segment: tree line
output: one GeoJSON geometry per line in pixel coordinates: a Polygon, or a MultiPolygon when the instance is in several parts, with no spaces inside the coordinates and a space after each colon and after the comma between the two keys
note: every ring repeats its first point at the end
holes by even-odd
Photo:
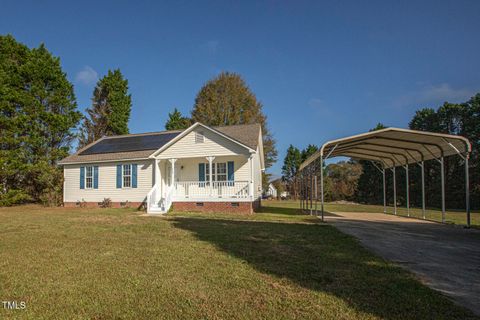
{"type": "MultiPolygon", "coordinates": [[[[430,108],[423,108],[416,111],[409,124],[409,129],[459,135],[469,138],[472,145],[472,151],[469,162],[470,186],[470,197],[472,210],[480,208],[480,174],[479,170],[480,126],[480,92],[464,103],[452,103],[446,102],[436,109],[430,108]]],[[[350,160],[350,161],[327,165],[324,170],[325,181],[324,188],[326,201],[349,200],[369,204],[383,204],[383,189],[382,174],[368,161],[361,161],[350,160]]],[[[465,187],[464,162],[459,156],[445,157],[445,181],[446,207],[453,209],[465,209],[465,187]]],[[[440,166],[435,160],[425,162],[425,189],[427,207],[441,207],[441,183],[440,166]]],[[[286,184],[292,196],[298,196],[296,178],[300,164],[304,161],[299,150],[291,145],[287,151],[282,170],[282,178],[286,184]]],[[[410,206],[421,207],[421,174],[420,167],[412,164],[409,169],[410,206]]],[[[405,169],[396,170],[397,205],[406,205],[406,182],[405,169]]],[[[387,203],[393,206],[393,177],[391,172],[387,171],[386,178],[387,203]]],[[[373,130],[378,130],[386,127],[380,122],[373,130]]]]}
{"type": "MultiPolygon", "coordinates": [[[[132,102],[127,80],[119,69],[109,70],[105,76],[98,80],[93,91],[91,106],[87,108],[85,116],[78,109],[73,85],[68,81],[66,73],[61,68],[60,59],[47,50],[43,43],[37,48],[29,48],[10,35],[0,36],[0,206],[10,205],[28,202],[38,202],[48,205],[58,205],[62,203],[63,186],[63,171],[57,166],[57,162],[67,156],[75,145],[80,149],[104,136],[128,134],[132,102]]],[[[267,119],[261,105],[239,74],[223,72],[218,76],[207,82],[198,92],[190,117],[184,117],[176,108],[169,114],[169,118],[165,126],[167,130],[184,129],[196,121],[213,126],[260,123],[263,131],[266,165],[268,169],[276,160],[277,154],[274,138],[267,125],[267,119]]]]}

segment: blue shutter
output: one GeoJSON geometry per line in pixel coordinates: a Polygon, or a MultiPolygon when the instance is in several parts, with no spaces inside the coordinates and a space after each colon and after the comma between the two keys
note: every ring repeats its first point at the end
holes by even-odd
{"type": "Polygon", "coordinates": [[[199,180],[200,182],[204,182],[205,180],[205,164],[203,163],[199,163],[199,180]]]}
{"type": "Polygon", "coordinates": [[[228,161],[227,164],[227,176],[228,174],[227,180],[230,181],[234,181],[234,162],[232,161],[228,161]]]}
{"type": "Polygon", "coordinates": [[[131,165],[132,173],[132,188],[137,188],[137,164],[133,164],[131,165]]]}
{"type": "Polygon", "coordinates": [[[98,166],[94,166],[94,170],[93,185],[94,189],[98,189],[98,166]]]}
{"type": "Polygon", "coordinates": [[[117,165],[116,182],[116,187],[118,188],[122,188],[122,165],[118,164],[120,165],[117,165]]]}
{"type": "Polygon", "coordinates": [[[84,189],[85,187],[85,167],[80,167],[80,189],[84,189]]]}

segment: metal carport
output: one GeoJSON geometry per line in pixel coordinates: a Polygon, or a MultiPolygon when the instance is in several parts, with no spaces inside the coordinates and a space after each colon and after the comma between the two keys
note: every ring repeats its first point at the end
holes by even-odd
{"type": "Polygon", "coordinates": [[[445,191],[444,158],[448,156],[458,155],[464,160],[465,168],[465,195],[467,219],[467,226],[470,226],[469,176],[468,171],[468,162],[471,149],[471,145],[468,139],[460,136],[395,128],[388,128],[325,142],[319,151],[312,155],[299,168],[300,180],[300,187],[302,191],[301,208],[313,211],[315,200],[315,211],[317,211],[317,181],[318,171],[320,171],[320,185],[321,217],[324,218],[324,179],[323,175],[324,161],[330,157],[344,156],[359,160],[371,161],[383,175],[383,188],[384,210],[386,214],[386,197],[385,170],[390,169],[393,173],[394,205],[394,213],[397,214],[396,190],[395,171],[397,167],[403,167],[406,171],[406,194],[407,212],[409,212],[409,177],[408,170],[410,164],[418,164],[421,168],[422,190],[422,212],[425,219],[425,193],[424,162],[428,160],[435,160],[440,163],[441,175],[442,222],[445,222],[445,191]]]}

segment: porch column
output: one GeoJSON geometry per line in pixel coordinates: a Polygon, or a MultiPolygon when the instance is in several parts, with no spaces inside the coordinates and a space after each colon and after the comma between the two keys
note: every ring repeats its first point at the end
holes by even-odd
{"type": "Polygon", "coordinates": [[[249,194],[252,201],[254,200],[254,178],[253,174],[254,170],[253,163],[253,154],[251,154],[248,159],[250,170],[250,175],[249,190],[249,194]]]}
{"type": "Polygon", "coordinates": [[[160,197],[161,183],[161,175],[159,166],[160,162],[160,160],[159,159],[155,159],[154,162],[154,186],[155,186],[157,190],[155,193],[156,197],[155,201],[158,202],[160,197]]]}
{"type": "Polygon", "coordinates": [[[213,166],[213,160],[216,158],[213,156],[209,156],[205,158],[208,160],[209,164],[209,178],[210,192],[210,196],[214,195],[213,194],[213,170],[212,172],[213,166]]]}
{"type": "Polygon", "coordinates": [[[175,181],[174,182],[175,172],[175,162],[178,160],[174,158],[171,159],[169,159],[169,160],[171,164],[171,186],[174,187],[175,181]]]}
{"type": "Polygon", "coordinates": [[[157,185],[159,188],[160,178],[160,174],[159,165],[160,161],[159,159],[155,159],[154,162],[154,185],[157,185]]]}

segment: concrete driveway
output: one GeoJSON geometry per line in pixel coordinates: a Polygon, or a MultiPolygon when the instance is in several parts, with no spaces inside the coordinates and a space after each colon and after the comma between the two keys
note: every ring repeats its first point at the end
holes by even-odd
{"type": "Polygon", "coordinates": [[[352,213],[336,212],[325,217],[326,221],[332,224],[340,230],[357,238],[366,247],[380,256],[404,267],[415,273],[423,283],[441,292],[450,297],[459,304],[468,308],[480,316],[480,230],[466,229],[460,227],[377,213],[352,213]]]}

